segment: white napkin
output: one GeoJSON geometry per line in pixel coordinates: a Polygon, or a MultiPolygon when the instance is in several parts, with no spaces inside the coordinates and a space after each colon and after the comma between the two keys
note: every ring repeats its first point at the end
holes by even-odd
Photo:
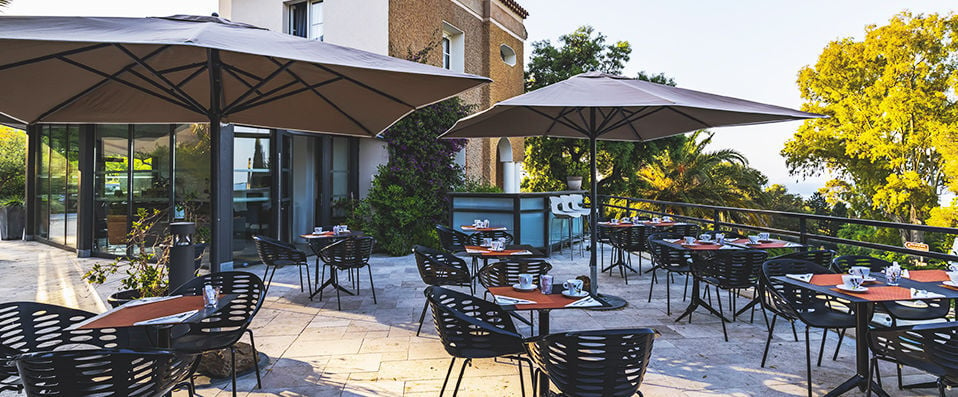
{"type": "Polygon", "coordinates": [[[534,304],[538,302],[522,299],[503,296],[495,296],[495,303],[501,305],[506,305],[529,304],[534,304]]]}
{"type": "Polygon", "coordinates": [[[532,254],[531,251],[525,250],[521,250],[523,251],[517,251],[509,254],[512,255],[530,255],[532,254]]]}
{"type": "Polygon", "coordinates": [[[678,243],[685,240],[681,239],[664,239],[663,241],[671,243],[678,243]]]}
{"type": "Polygon", "coordinates": [[[595,299],[591,296],[589,296],[566,305],[566,307],[596,307],[603,306],[603,304],[595,299]]]}
{"type": "Polygon", "coordinates": [[[176,324],[181,323],[198,312],[198,309],[189,311],[158,318],[143,321],[135,323],[134,325],[139,326],[146,325],[169,324],[176,324]]]}
{"type": "Polygon", "coordinates": [[[131,301],[123,305],[123,307],[132,307],[150,303],[153,303],[178,298],[183,296],[181,295],[175,295],[171,296],[151,297],[139,299],[131,301]]]}
{"type": "Polygon", "coordinates": [[[807,274],[786,274],[785,276],[789,278],[808,283],[809,282],[810,282],[813,276],[813,274],[809,273],[807,274]]]}
{"type": "Polygon", "coordinates": [[[916,299],[925,299],[944,298],[945,296],[941,294],[930,292],[925,290],[921,290],[913,288],[910,289],[911,298],[916,299]]]}
{"type": "Polygon", "coordinates": [[[910,274],[908,270],[907,269],[903,269],[902,272],[902,277],[905,278],[910,278],[910,274]]]}
{"type": "Polygon", "coordinates": [[[481,250],[479,250],[467,248],[467,250],[466,248],[467,253],[473,254],[489,252],[491,251],[485,249],[481,250]]]}

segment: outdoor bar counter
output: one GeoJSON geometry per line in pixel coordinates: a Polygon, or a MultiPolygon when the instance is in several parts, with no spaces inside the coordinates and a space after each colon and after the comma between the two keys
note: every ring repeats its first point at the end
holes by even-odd
{"type": "MultiPolygon", "coordinates": [[[[532,245],[550,255],[553,248],[558,246],[561,237],[564,243],[568,238],[568,226],[565,219],[558,221],[552,214],[549,197],[568,194],[579,194],[587,197],[587,190],[523,193],[488,193],[454,192],[449,193],[450,201],[450,227],[460,230],[461,225],[471,225],[475,219],[489,220],[491,226],[504,226],[516,238],[516,244],[532,245]]],[[[583,218],[573,219],[573,235],[577,238],[581,237],[583,218]]]]}

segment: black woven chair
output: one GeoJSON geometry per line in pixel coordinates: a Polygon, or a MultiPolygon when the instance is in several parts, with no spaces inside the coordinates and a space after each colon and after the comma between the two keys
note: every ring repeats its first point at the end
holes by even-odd
{"type": "Polygon", "coordinates": [[[687,297],[689,276],[691,272],[691,263],[692,259],[688,251],[678,250],[664,243],[654,240],[666,240],[681,239],[683,235],[675,233],[653,233],[648,238],[648,248],[653,261],[652,275],[650,283],[649,297],[648,302],[651,302],[654,284],[658,282],[657,275],[657,270],[662,270],[667,271],[665,281],[667,297],[667,315],[671,315],[670,306],[670,289],[669,284],[673,279],[673,273],[678,274],[685,275],[685,291],[683,294],[683,302],[687,297]]]}
{"type": "MultiPolygon", "coordinates": [[[[98,349],[94,350],[74,350],[27,353],[19,356],[14,360],[23,379],[25,396],[106,396],[149,397],[166,395],[186,380],[197,357],[193,354],[159,350],[98,349]]],[[[195,393],[191,386],[188,390],[191,397],[195,393]]]]}
{"type": "MultiPolygon", "coordinates": [[[[470,288],[470,292],[473,296],[475,292],[468,266],[464,260],[451,254],[420,245],[416,245],[413,249],[422,281],[429,286],[457,286],[470,288]]],[[[425,300],[420,317],[416,336],[420,335],[429,301],[425,300]]]]}
{"type": "Polygon", "coordinates": [[[505,244],[509,245],[513,244],[515,240],[514,236],[510,233],[506,231],[500,230],[492,230],[490,231],[479,231],[469,235],[469,245],[481,245],[483,238],[490,238],[494,240],[501,239],[499,238],[505,239],[505,244]]]}
{"type": "Polygon", "coordinates": [[[514,258],[516,259],[505,260],[493,263],[480,270],[477,276],[479,282],[484,288],[495,287],[510,286],[519,283],[519,274],[528,274],[532,275],[534,285],[538,285],[541,276],[546,274],[552,269],[552,265],[545,261],[540,259],[530,259],[514,258]]]}
{"type": "Polygon", "coordinates": [[[654,339],[659,336],[657,331],[647,328],[636,329],[614,329],[551,334],[529,344],[530,354],[537,366],[535,377],[545,375],[563,396],[576,397],[627,397],[637,394],[642,395],[639,389],[650,360],[654,339]]]}
{"type": "Polygon", "coordinates": [[[775,260],[778,259],[799,259],[815,263],[823,267],[828,268],[832,265],[836,252],[832,250],[812,250],[810,251],[800,251],[777,256],[769,259],[775,260]]]}
{"type": "Polygon", "coordinates": [[[718,306],[724,336],[726,343],[728,339],[720,290],[727,290],[732,313],[736,312],[736,298],[739,290],[751,288],[758,288],[758,280],[763,262],[767,259],[767,253],[760,250],[718,250],[707,256],[695,257],[692,266],[692,271],[697,279],[715,287],[718,306]]]}
{"type": "Polygon", "coordinates": [[[684,236],[699,236],[701,231],[701,227],[697,225],[693,224],[686,223],[684,224],[678,224],[667,226],[657,226],[654,232],[660,232],[675,233],[680,234],[684,236]]]}
{"type": "Polygon", "coordinates": [[[94,313],[66,307],[36,302],[8,302],[0,304],[0,390],[21,391],[22,387],[15,364],[11,360],[20,354],[53,350],[65,346],[77,344],[99,348],[146,348],[154,345],[156,339],[141,328],[120,328],[77,330],[67,330],[73,326],[96,315],[94,313]]]}
{"type": "MultiPolygon", "coordinates": [[[[792,323],[799,320],[805,324],[805,340],[808,395],[812,396],[810,343],[809,334],[811,328],[820,328],[824,330],[818,361],[820,365],[828,329],[845,330],[856,327],[855,314],[849,306],[832,298],[822,297],[812,291],[803,288],[795,287],[772,278],[789,274],[821,274],[830,273],[829,270],[815,263],[798,259],[780,259],[767,261],[763,265],[760,290],[763,308],[774,314],[768,329],[768,335],[761,364],[764,368],[777,317],[780,317],[792,323]]],[[[837,345],[841,346],[841,338],[837,345]]]]}
{"type": "Polygon", "coordinates": [[[172,339],[172,350],[194,353],[200,353],[228,348],[230,352],[232,392],[236,396],[235,345],[244,335],[248,333],[253,354],[257,380],[257,387],[261,387],[259,363],[259,354],[256,348],[253,332],[249,328],[250,323],[259,310],[265,297],[265,288],[261,279],[253,273],[237,271],[215,273],[195,278],[182,285],[170,294],[189,296],[203,295],[204,286],[208,284],[219,288],[221,294],[237,294],[236,298],[200,323],[188,324],[186,330],[175,330],[172,339]]]}
{"type": "Polygon", "coordinates": [[[471,244],[469,235],[459,231],[443,225],[436,225],[436,228],[440,242],[441,247],[448,252],[455,254],[465,252],[465,246],[471,244]]]}
{"type": "Polygon", "coordinates": [[[303,292],[303,269],[305,269],[306,275],[306,285],[308,293],[312,294],[312,290],[309,272],[309,265],[306,254],[290,244],[271,238],[263,236],[254,236],[253,238],[256,246],[259,257],[266,267],[266,271],[263,277],[266,281],[264,294],[268,292],[269,287],[277,269],[286,266],[298,266],[299,270],[301,289],[303,292]]]}
{"type": "Polygon", "coordinates": [[[377,304],[375,289],[371,269],[368,262],[372,252],[374,241],[373,237],[365,237],[351,237],[329,245],[321,250],[320,257],[325,264],[331,268],[329,278],[319,288],[321,301],[323,296],[322,291],[325,286],[331,286],[335,289],[337,297],[337,307],[341,311],[340,291],[348,291],[338,283],[338,271],[349,271],[356,270],[366,267],[368,271],[374,304],[377,304]]]}
{"type": "Polygon", "coordinates": [[[517,360],[522,394],[525,395],[524,379],[522,375],[522,361],[529,363],[531,373],[532,363],[528,358],[520,356],[525,353],[525,340],[518,333],[508,313],[498,305],[480,298],[440,287],[429,286],[424,293],[431,307],[438,334],[445,349],[452,357],[440,394],[443,395],[457,357],[465,359],[461,367],[458,379],[455,386],[453,397],[457,394],[466,366],[470,365],[473,359],[486,358],[507,358],[517,360]]]}
{"type": "Polygon", "coordinates": [[[621,227],[609,232],[610,244],[615,248],[618,254],[617,261],[602,269],[603,272],[609,271],[611,276],[613,269],[618,268],[621,276],[624,278],[626,284],[628,284],[628,272],[637,272],[631,265],[632,253],[638,253],[639,263],[638,273],[642,273],[642,267],[643,259],[640,253],[649,251],[648,244],[648,236],[651,228],[644,226],[634,226],[630,227],[621,227]]]}
{"type": "MultiPolygon", "coordinates": [[[[951,299],[932,299],[927,300],[896,302],[880,302],[877,309],[890,316],[892,326],[897,326],[899,320],[916,321],[943,319],[947,317],[951,308],[951,299]]],[[[845,273],[854,266],[864,266],[869,267],[871,272],[880,272],[893,263],[875,257],[865,256],[848,255],[838,257],[833,260],[833,268],[836,272],[845,273]]]]}
{"type": "MultiPolygon", "coordinates": [[[[908,327],[899,327],[871,330],[868,334],[869,347],[873,353],[869,373],[869,380],[876,379],[880,387],[881,379],[878,364],[879,360],[895,363],[898,368],[898,389],[912,388],[937,387],[940,396],[945,396],[945,388],[958,386],[958,324],[951,322],[949,323],[924,324],[908,327]],[[907,385],[902,385],[900,369],[903,365],[919,369],[936,377],[936,382],[907,385]]],[[[871,381],[866,394],[871,396],[871,381]]]]}

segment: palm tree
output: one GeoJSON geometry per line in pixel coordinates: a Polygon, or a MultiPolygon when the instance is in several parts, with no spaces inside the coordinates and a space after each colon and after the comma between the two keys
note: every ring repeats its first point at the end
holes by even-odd
{"type": "Polygon", "coordinates": [[[0,8],[8,6],[12,1],[13,0],[0,0],[0,8]]]}
{"type": "MultiPolygon", "coordinates": [[[[756,200],[762,195],[762,187],[767,181],[766,177],[759,171],[748,166],[748,160],[740,153],[731,149],[708,151],[707,146],[712,142],[713,134],[706,131],[696,131],[682,145],[656,153],[647,164],[638,170],[637,175],[639,182],[637,197],[665,201],[738,207],[756,207],[756,200]]],[[[675,213],[710,218],[714,215],[712,211],[683,208],[668,208],[675,213]]]]}

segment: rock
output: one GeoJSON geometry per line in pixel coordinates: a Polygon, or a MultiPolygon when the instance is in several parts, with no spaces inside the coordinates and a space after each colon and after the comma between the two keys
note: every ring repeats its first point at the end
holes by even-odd
{"type": "MultiPolygon", "coordinates": [[[[214,379],[230,378],[231,374],[231,368],[230,353],[229,348],[203,353],[197,371],[201,374],[214,379]]],[[[239,341],[235,346],[235,356],[237,369],[236,373],[241,374],[254,368],[254,363],[258,358],[253,356],[253,352],[250,345],[239,341]]]]}

